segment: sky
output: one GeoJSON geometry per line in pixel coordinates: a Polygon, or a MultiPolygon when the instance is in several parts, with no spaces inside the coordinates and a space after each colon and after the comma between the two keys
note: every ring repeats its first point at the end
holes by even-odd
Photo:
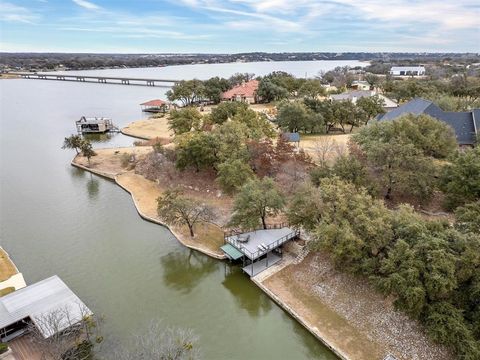
{"type": "Polygon", "coordinates": [[[299,0],[114,0],[0,0],[0,51],[21,52],[85,52],[110,53],[231,53],[261,51],[273,52],[480,52],[480,0],[331,0],[327,1],[299,0]]]}

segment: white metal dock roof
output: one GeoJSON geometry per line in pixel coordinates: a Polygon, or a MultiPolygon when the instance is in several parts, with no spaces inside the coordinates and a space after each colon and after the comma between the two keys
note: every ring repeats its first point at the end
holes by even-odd
{"type": "Polygon", "coordinates": [[[0,329],[17,322],[28,317],[32,320],[42,333],[45,338],[49,338],[53,334],[52,330],[44,327],[41,320],[42,317],[57,311],[68,311],[69,320],[64,322],[57,331],[63,331],[72,324],[81,321],[83,316],[93,314],[85,305],[57,275],[51,277],[23,288],[0,298],[0,329]]]}

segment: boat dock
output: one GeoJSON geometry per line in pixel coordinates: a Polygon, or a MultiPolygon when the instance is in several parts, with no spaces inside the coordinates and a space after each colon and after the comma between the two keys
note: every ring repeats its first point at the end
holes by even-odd
{"type": "Polygon", "coordinates": [[[251,277],[256,275],[271,266],[279,262],[282,258],[282,245],[300,236],[300,231],[284,225],[275,225],[265,229],[260,229],[239,233],[224,233],[224,239],[226,244],[220,248],[230,260],[237,260],[242,259],[243,264],[242,269],[251,277]]]}

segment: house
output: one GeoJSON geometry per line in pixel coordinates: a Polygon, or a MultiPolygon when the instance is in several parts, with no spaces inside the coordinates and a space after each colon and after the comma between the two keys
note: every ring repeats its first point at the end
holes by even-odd
{"type": "Polygon", "coordinates": [[[367,81],[355,80],[352,83],[351,88],[357,90],[370,90],[371,88],[371,86],[367,81]]]}
{"type": "Polygon", "coordinates": [[[396,76],[421,76],[425,75],[425,67],[421,66],[392,66],[390,70],[389,74],[396,76]]]}
{"type": "Polygon", "coordinates": [[[371,90],[357,90],[355,91],[346,92],[339,94],[333,94],[329,96],[330,100],[337,101],[346,100],[350,100],[355,104],[358,99],[364,97],[368,97],[377,95],[381,99],[385,102],[383,107],[385,111],[389,111],[393,109],[398,107],[398,104],[394,101],[388,98],[381,94],[379,94],[375,91],[371,90]]]}
{"type": "Polygon", "coordinates": [[[441,121],[446,123],[454,129],[457,141],[460,146],[474,146],[476,141],[476,137],[480,132],[480,109],[476,109],[464,112],[448,112],[444,111],[431,101],[419,98],[416,98],[387,113],[378,116],[378,121],[390,121],[407,114],[419,115],[422,114],[428,115],[441,121]]]}
{"type": "Polygon", "coordinates": [[[51,277],[38,282],[15,291],[0,298],[0,342],[7,342],[21,336],[28,331],[30,324],[33,324],[44,338],[48,338],[67,329],[83,320],[85,316],[93,314],[57,275],[51,277]],[[68,312],[68,317],[61,319],[54,326],[45,323],[45,318],[49,316],[61,312],[68,312]]]}
{"type": "Polygon", "coordinates": [[[245,102],[251,104],[256,103],[258,99],[257,96],[257,92],[259,84],[259,81],[255,80],[250,80],[232,88],[222,94],[222,101],[236,101],[245,102]]]}

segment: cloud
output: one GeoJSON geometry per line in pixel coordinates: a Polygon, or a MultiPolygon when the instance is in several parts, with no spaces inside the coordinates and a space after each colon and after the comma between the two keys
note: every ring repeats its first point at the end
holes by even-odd
{"type": "Polygon", "coordinates": [[[31,10],[24,7],[18,6],[14,4],[6,2],[0,2],[0,20],[7,22],[17,22],[29,24],[33,24],[39,17],[35,12],[31,10]]]}
{"type": "Polygon", "coordinates": [[[100,10],[101,8],[101,7],[91,2],[84,0],[72,0],[73,2],[79,6],[89,10],[100,10]]]}

